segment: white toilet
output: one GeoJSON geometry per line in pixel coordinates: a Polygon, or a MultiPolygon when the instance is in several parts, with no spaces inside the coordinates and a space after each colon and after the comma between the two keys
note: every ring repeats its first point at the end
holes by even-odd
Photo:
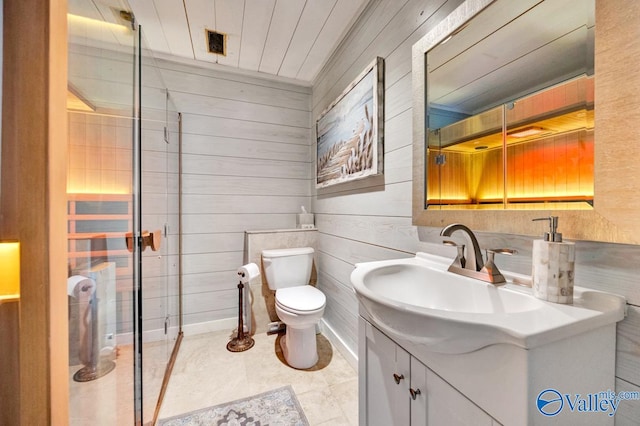
{"type": "Polygon", "coordinates": [[[286,334],[280,341],[285,359],[290,366],[299,369],[306,369],[315,365],[318,360],[316,340],[316,325],[323,316],[326,300],[325,295],[319,290],[309,284],[312,269],[314,249],[309,247],[261,251],[266,279],[270,289],[275,291],[275,307],[278,317],[286,326],[286,334]]]}

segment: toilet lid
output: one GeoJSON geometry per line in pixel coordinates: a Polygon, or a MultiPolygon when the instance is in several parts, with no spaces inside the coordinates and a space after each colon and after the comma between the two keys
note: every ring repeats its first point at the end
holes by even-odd
{"type": "Polygon", "coordinates": [[[312,311],[322,308],[326,302],[326,296],[321,291],[310,285],[301,286],[278,289],[275,296],[278,303],[285,307],[300,311],[312,311]]]}

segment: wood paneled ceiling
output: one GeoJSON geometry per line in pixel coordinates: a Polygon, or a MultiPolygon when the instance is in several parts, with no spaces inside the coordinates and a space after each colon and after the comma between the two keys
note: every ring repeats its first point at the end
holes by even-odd
{"type": "Polygon", "coordinates": [[[311,83],[367,4],[369,0],[129,0],[128,5],[126,0],[69,0],[69,13],[80,13],[84,16],[113,22],[117,9],[132,10],[137,22],[142,26],[147,45],[153,52],[245,70],[294,79],[307,83],[311,83]],[[209,53],[207,48],[206,29],[227,34],[227,56],[209,53]]]}

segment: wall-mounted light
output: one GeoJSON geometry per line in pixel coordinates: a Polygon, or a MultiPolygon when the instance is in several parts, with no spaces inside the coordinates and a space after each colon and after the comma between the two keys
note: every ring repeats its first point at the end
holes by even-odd
{"type": "Polygon", "coordinates": [[[0,298],[4,299],[9,298],[18,298],[20,293],[20,246],[18,241],[0,241],[0,298]]]}

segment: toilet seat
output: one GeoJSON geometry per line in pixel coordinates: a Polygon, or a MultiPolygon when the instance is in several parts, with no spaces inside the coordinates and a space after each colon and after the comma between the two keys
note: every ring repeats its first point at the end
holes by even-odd
{"type": "Polygon", "coordinates": [[[318,289],[310,285],[301,286],[278,289],[275,296],[276,302],[282,309],[295,313],[308,314],[323,309],[326,303],[326,296],[318,289]]]}

